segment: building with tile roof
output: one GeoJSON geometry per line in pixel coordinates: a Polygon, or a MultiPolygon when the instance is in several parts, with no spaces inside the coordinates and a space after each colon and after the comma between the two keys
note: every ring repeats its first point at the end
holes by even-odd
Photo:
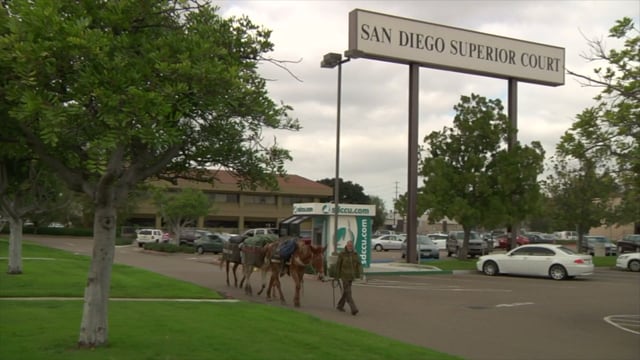
{"type": "MultiPolygon", "coordinates": [[[[279,190],[273,191],[259,187],[254,190],[240,189],[238,178],[233,173],[226,171],[216,171],[216,179],[213,184],[180,179],[175,185],[165,181],[153,181],[152,185],[164,187],[170,189],[193,188],[202,190],[214,202],[209,215],[198,218],[196,227],[209,229],[222,232],[240,233],[248,229],[262,227],[276,227],[279,221],[291,216],[294,203],[321,202],[330,201],[333,195],[333,188],[320,183],[297,175],[288,175],[278,177],[279,190]]],[[[158,214],[154,204],[150,201],[142,201],[127,221],[127,225],[146,226],[164,228],[162,218],[158,214]]]]}

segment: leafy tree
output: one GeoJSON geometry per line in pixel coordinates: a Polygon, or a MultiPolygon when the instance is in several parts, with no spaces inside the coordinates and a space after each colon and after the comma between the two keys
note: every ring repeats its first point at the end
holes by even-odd
{"type": "Polygon", "coordinates": [[[462,96],[460,103],[454,106],[456,113],[452,128],[445,127],[442,131],[435,131],[425,137],[427,151],[420,165],[424,183],[419,192],[418,205],[430,212],[430,218],[437,221],[447,217],[455,220],[463,227],[465,234],[463,246],[459,255],[462,259],[467,257],[469,236],[472,229],[478,226],[490,228],[498,224],[524,217],[530,208],[517,209],[511,205],[512,197],[516,196],[525,201],[535,198],[538,190],[535,184],[537,175],[542,171],[543,154],[540,145],[535,143],[530,147],[515,146],[510,152],[504,148],[505,140],[510,131],[509,119],[503,112],[503,107],[499,99],[490,100],[475,94],[469,96],[462,96]]]}
{"type": "Polygon", "coordinates": [[[376,213],[373,219],[372,229],[378,229],[383,227],[385,223],[386,217],[386,211],[385,204],[383,199],[377,196],[370,196],[369,198],[371,204],[375,205],[376,209],[376,213]]]}
{"type": "Polygon", "coordinates": [[[88,195],[94,210],[94,248],[87,281],[78,345],[91,348],[106,344],[108,339],[107,306],[114,253],[118,206],[127,201],[129,192],[147,179],[211,181],[216,177],[212,168],[224,168],[237,174],[240,187],[277,186],[275,174],[284,174],[284,162],[290,159],[289,151],[262,139],[262,128],[298,130],[298,122],[288,116],[289,106],[275,104],[268,96],[265,81],[256,71],[261,60],[280,64],[263,56],[273,48],[269,31],[255,25],[246,17],[223,19],[214,7],[187,0],[165,1],[135,1],[12,0],[3,2],[0,11],[0,114],[6,127],[20,132],[16,139],[50,167],[70,189],[88,195]]]}
{"type": "Polygon", "coordinates": [[[194,225],[199,217],[207,215],[213,204],[206,195],[200,190],[188,188],[176,192],[163,189],[155,189],[153,196],[153,200],[159,212],[163,219],[168,225],[171,231],[175,235],[172,240],[175,244],[179,244],[180,236],[183,228],[194,225]]]}
{"type": "MultiPolygon", "coordinates": [[[[370,200],[368,196],[364,193],[364,190],[362,186],[356,183],[349,181],[345,181],[340,177],[338,183],[339,187],[339,203],[362,204],[370,204],[370,200]]],[[[330,179],[327,178],[316,181],[332,188],[336,187],[335,186],[335,178],[330,179]]]]}
{"type": "Polygon", "coordinates": [[[37,214],[46,213],[54,209],[64,206],[69,202],[63,196],[63,188],[61,182],[37,161],[29,158],[23,159],[10,158],[4,154],[0,159],[0,215],[9,221],[9,245],[8,274],[22,274],[22,250],[23,223],[25,218],[34,218],[37,214]]]}
{"type": "MultiPolygon", "coordinates": [[[[607,50],[603,40],[589,40],[590,52],[582,56],[589,62],[604,63],[604,67],[596,67],[592,76],[583,75],[568,70],[568,73],[580,79],[584,85],[601,88],[601,93],[594,98],[597,104],[584,110],[577,117],[571,128],[565,133],[557,147],[558,156],[576,160],[584,165],[580,168],[611,177],[618,183],[617,191],[610,195],[621,199],[620,204],[612,211],[604,215],[608,223],[617,222],[627,223],[640,221],[640,50],[640,32],[631,19],[626,17],[617,21],[609,32],[609,37],[623,40],[623,49],[607,50]]],[[[584,172],[582,176],[592,176],[584,172]]]]}
{"type": "Polygon", "coordinates": [[[554,173],[548,177],[545,186],[550,196],[552,204],[552,216],[559,225],[559,229],[575,229],[578,233],[578,250],[583,251],[583,235],[587,235],[591,227],[600,226],[607,213],[611,211],[612,203],[606,200],[616,186],[613,177],[608,174],[597,174],[594,162],[585,161],[577,166],[569,164],[565,158],[558,158],[554,164],[554,173]]]}

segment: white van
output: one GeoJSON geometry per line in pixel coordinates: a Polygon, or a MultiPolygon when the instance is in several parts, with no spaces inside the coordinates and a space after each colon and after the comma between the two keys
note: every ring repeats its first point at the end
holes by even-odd
{"type": "Polygon", "coordinates": [[[137,236],[136,240],[139,247],[143,247],[144,243],[158,243],[163,241],[163,231],[158,229],[142,229],[137,231],[137,236]]]}
{"type": "Polygon", "coordinates": [[[560,240],[569,240],[576,241],[578,238],[578,233],[575,231],[558,231],[560,232],[555,232],[554,235],[560,240]]]}

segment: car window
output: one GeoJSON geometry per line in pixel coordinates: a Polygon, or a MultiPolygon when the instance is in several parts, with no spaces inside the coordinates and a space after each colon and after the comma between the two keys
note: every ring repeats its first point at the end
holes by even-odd
{"type": "Polygon", "coordinates": [[[566,254],[572,255],[576,254],[576,252],[566,247],[562,246],[556,248],[557,250],[562,252],[566,254]]]}
{"type": "Polygon", "coordinates": [[[542,247],[529,247],[529,255],[534,256],[551,256],[556,255],[554,251],[550,249],[542,247]]]}
{"type": "Polygon", "coordinates": [[[528,250],[525,248],[517,248],[511,252],[511,255],[516,256],[523,256],[528,255],[528,250]]]}

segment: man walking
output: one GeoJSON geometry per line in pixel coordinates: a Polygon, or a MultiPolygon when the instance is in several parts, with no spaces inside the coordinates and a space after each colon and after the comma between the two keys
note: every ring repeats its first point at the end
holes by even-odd
{"type": "Polygon", "coordinates": [[[356,315],[359,311],[353,299],[351,289],[353,280],[361,278],[362,272],[362,267],[360,259],[357,253],[354,252],[353,245],[353,241],[351,240],[346,243],[344,251],[339,254],[336,266],[336,276],[342,283],[342,295],[337,305],[337,309],[340,311],[344,311],[345,302],[348,302],[352,315],[356,315]]]}

